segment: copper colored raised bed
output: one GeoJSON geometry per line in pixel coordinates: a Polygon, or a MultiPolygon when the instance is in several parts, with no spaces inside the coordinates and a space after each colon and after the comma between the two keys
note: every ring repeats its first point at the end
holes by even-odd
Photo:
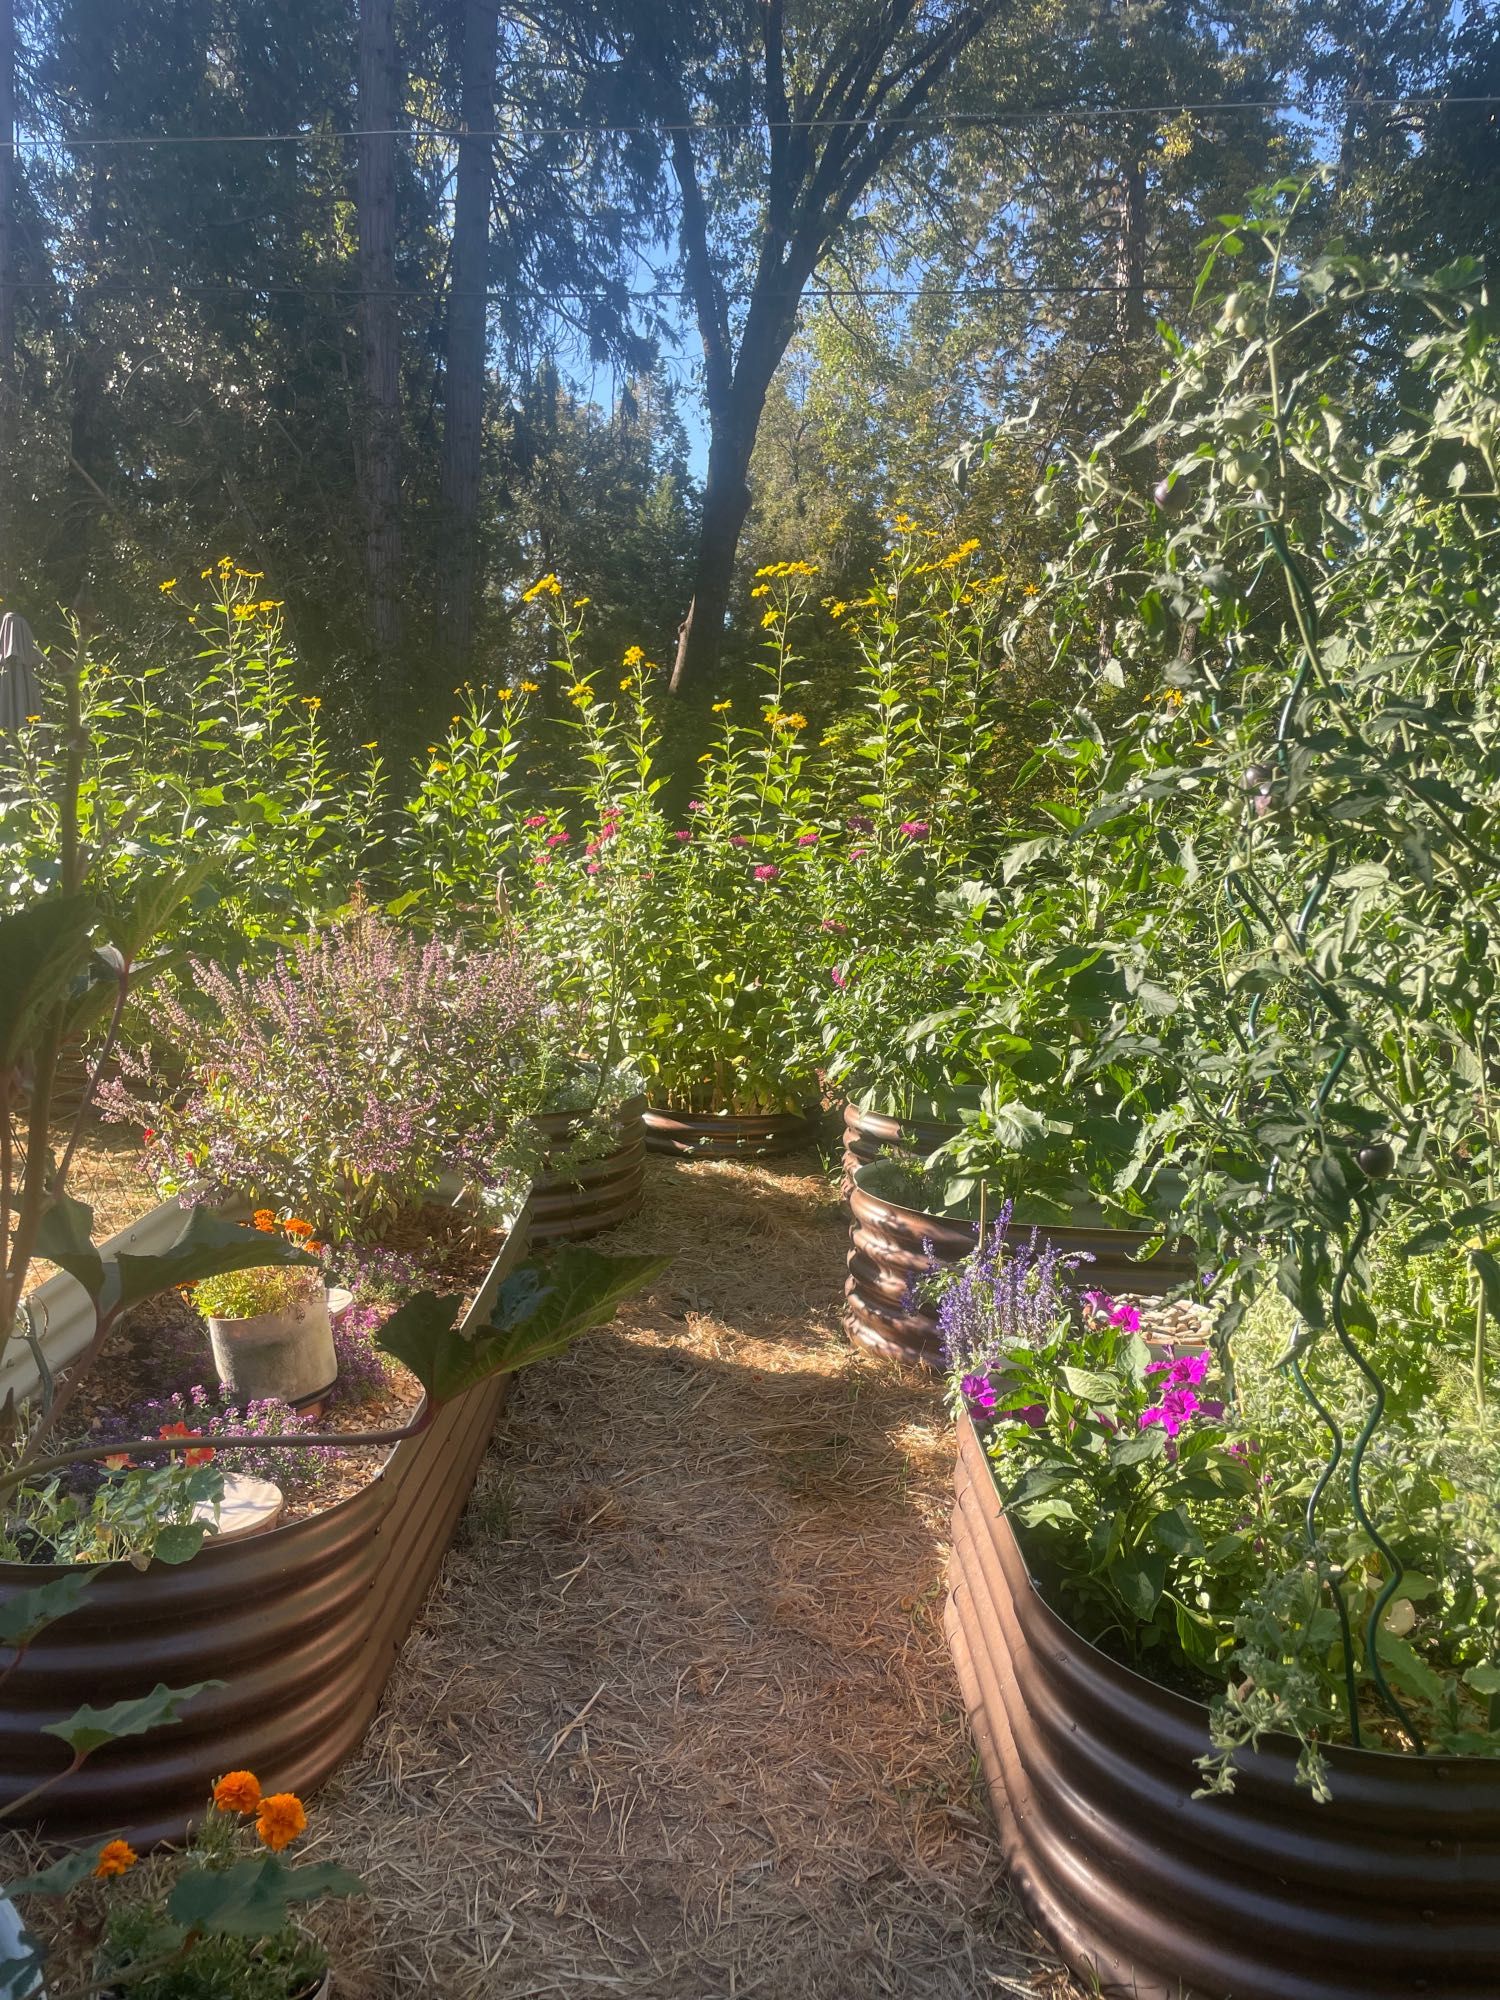
{"type": "Polygon", "coordinates": [[[1279,1737],[1245,1760],[1230,1799],[1193,1800],[1208,1734],[1208,1710],[1113,1661],[1076,1635],[1038,1596],[999,1502],[977,1435],[966,1419],[961,1425],[947,1629],[1010,1873],[1031,1916],[1069,1963],[1117,2000],[1476,2000],[1500,1994],[1500,1761],[1329,1749],[1332,1802],[1321,1806],[1294,1783],[1296,1744],[1279,1737]]]}
{"type": "MultiPolygon", "coordinates": [[[[396,1446],[381,1473],[359,1493],[324,1512],[223,1547],[208,1543],[192,1561],[178,1567],[112,1565],[98,1577],[81,1609],[44,1630],[0,1684],[0,1807],[67,1761],[62,1744],[38,1731],[87,1702],[101,1707],[149,1692],[159,1681],[175,1687],[220,1680],[188,1705],[183,1721],[107,1746],[39,1801],[34,1821],[51,1837],[72,1839],[125,1828],[138,1843],[180,1838],[217,1776],[234,1767],[254,1770],[268,1790],[310,1791],[359,1745],[403,1640],[433,1581],[488,1443],[509,1382],[503,1375],[444,1405],[429,1430],[396,1446]]],[[[511,1232],[462,1324],[487,1318],[500,1282],[524,1253],[528,1228],[524,1215],[511,1232]]],[[[61,1573],[54,1568],[0,1564],[0,1602],[61,1573]]]]}
{"type": "Polygon", "coordinates": [[[644,1115],[646,1149],[650,1151],[704,1159],[773,1157],[811,1144],[817,1129],[817,1111],[747,1115],[698,1113],[648,1106],[644,1115]]]}
{"type": "Polygon", "coordinates": [[[864,1110],[849,1102],[843,1111],[843,1193],[847,1201],[857,1168],[891,1155],[919,1164],[962,1130],[958,1123],[925,1118],[888,1116],[864,1110]]]}
{"type": "MultiPolygon", "coordinates": [[[[615,1143],[608,1153],[584,1161],[558,1174],[540,1174],[534,1183],[530,1207],[530,1241],[534,1245],[586,1238],[616,1226],[636,1213],[641,1205],[645,1170],[644,1097],[635,1097],[620,1105],[613,1117],[615,1143]]],[[[531,1120],[546,1138],[559,1148],[568,1142],[577,1124],[576,1115],[566,1112],[540,1113],[531,1120]]]]}
{"type": "MultiPolygon", "coordinates": [[[[852,1339],[869,1350],[906,1363],[936,1367],[941,1361],[935,1312],[910,1294],[933,1267],[960,1263],[975,1246],[978,1225],[912,1209],[867,1187],[870,1168],[859,1168],[849,1193],[851,1221],[845,1292],[847,1329],[852,1339]]],[[[1191,1256],[1179,1249],[1164,1250],[1141,1262],[1137,1256],[1151,1239],[1144,1234],[1103,1228],[1046,1224],[1038,1233],[1065,1253],[1088,1255],[1090,1261],[1081,1268],[1085,1283],[1107,1291],[1159,1295],[1192,1278],[1197,1267],[1191,1256]]],[[[1029,1237],[1031,1225],[1016,1225],[1011,1236],[1029,1237]]]]}

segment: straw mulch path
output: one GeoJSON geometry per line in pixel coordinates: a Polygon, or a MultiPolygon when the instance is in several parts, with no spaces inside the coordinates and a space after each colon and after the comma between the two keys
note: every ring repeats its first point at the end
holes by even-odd
{"type": "Polygon", "coordinates": [[[519,1379],[458,1538],[361,1754],[315,1803],[313,1853],[336,1854],[366,1876],[371,1898],[317,1921],[334,1948],[339,2000],[625,1995],[634,2000],[934,2000],[1074,1994],[1007,1897],[940,1624],[952,1442],[936,1387],[851,1350],[838,1328],[845,1222],[826,1178],[802,1167],[652,1162],[646,1210],[612,1245],[672,1250],[676,1262],[651,1296],[628,1306],[614,1326],[519,1379]]]}

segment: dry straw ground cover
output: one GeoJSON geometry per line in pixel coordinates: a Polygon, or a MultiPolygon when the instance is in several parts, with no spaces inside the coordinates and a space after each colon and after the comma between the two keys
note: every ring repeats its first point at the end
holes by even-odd
{"type": "Polygon", "coordinates": [[[336,1988],[344,2000],[620,1995],[642,2000],[841,2000],[1073,1995],[1006,1895],[940,1626],[952,1444],[935,1387],[852,1351],[837,1328],[845,1222],[824,1177],[802,1169],[653,1162],[646,1211],[617,1241],[676,1252],[668,1278],[612,1328],[519,1380],[446,1571],[405,1651],[365,1750],[320,1802],[320,1846],[363,1871],[375,1894],[335,1921],[336,1988]]]}

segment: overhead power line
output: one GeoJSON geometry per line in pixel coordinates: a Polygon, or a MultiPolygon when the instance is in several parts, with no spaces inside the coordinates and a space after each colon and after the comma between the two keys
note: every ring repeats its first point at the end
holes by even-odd
{"type": "MultiPolygon", "coordinates": [[[[142,297],[166,300],[190,297],[218,297],[260,299],[269,296],[297,296],[335,300],[381,298],[412,302],[481,298],[493,304],[522,297],[533,302],[645,304],[653,301],[689,303],[694,295],[679,287],[624,292],[555,290],[516,286],[462,291],[438,287],[372,288],[358,286],[285,284],[249,285],[178,284],[166,279],[158,284],[106,283],[92,289],[89,298],[142,297]]],[[[814,281],[812,297],[854,300],[964,297],[1113,295],[1141,290],[1155,298],[1194,291],[1191,283],[1162,284],[1149,282],[1140,287],[1117,284],[1034,284],[1025,282],[977,283],[958,286],[823,286],[814,281]]],[[[80,280],[19,280],[9,289],[33,291],[78,290],[80,280]]],[[[747,303],[752,295],[745,290],[726,293],[730,303],[747,303]]]]}
{"type": "MultiPolygon", "coordinates": [[[[417,124],[393,128],[304,129],[242,133],[146,133],[71,136],[20,130],[15,139],[16,150],[130,148],[352,143],[375,139],[457,141],[466,137],[492,141],[520,136],[542,138],[669,135],[681,131],[697,134],[854,128],[875,130],[904,129],[916,136],[1054,120],[1067,124],[1133,118],[1244,114],[1307,115],[1306,107],[1282,100],[1246,99],[1124,105],[1087,104],[998,107],[987,112],[952,112],[937,120],[927,116],[903,120],[853,116],[781,121],[746,120],[658,121],[537,126],[518,122],[516,126],[468,130],[460,126],[417,124]]],[[[1500,95],[1354,96],[1324,115],[1345,115],[1363,110],[1407,110],[1500,107],[1500,95]]]]}

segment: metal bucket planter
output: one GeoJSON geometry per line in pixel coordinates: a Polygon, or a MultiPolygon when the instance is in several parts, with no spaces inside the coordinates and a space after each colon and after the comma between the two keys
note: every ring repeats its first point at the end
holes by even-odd
{"type": "MultiPolygon", "coordinates": [[[[372,1717],[398,1651],[433,1581],[485,1450],[509,1382],[503,1375],[444,1405],[429,1430],[394,1447],[381,1473],[359,1493],[324,1512],[219,1548],[211,1542],[180,1567],[111,1565],[100,1574],[79,1610],[44,1630],[0,1683],[0,1807],[59,1769],[59,1743],[39,1730],[88,1702],[100,1706],[149,1693],[159,1681],[178,1686],[218,1680],[187,1706],[183,1721],[105,1747],[39,1801],[32,1823],[58,1839],[80,1839],[127,1827],[137,1844],[180,1839],[219,1775],[234,1767],[254,1770],[270,1790],[312,1791],[355,1749],[372,1717]]],[[[459,1327],[476,1326],[488,1315],[500,1283],[526,1250],[528,1218],[523,1211],[459,1327]]],[[[56,1568],[2,1564],[0,1603],[61,1574],[56,1568]]],[[[180,1209],[166,1204],[125,1234],[137,1248],[152,1248],[151,1228],[166,1236],[180,1224],[180,1209]]]]}
{"type": "Polygon", "coordinates": [[[843,1111],[843,1193],[847,1202],[857,1169],[889,1155],[919,1164],[963,1129],[958,1122],[914,1117],[893,1117],[861,1109],[850,1102],[843,1111]]]}
{"type": "MultiPolygon", "coordinates": [[[[613,1115],[615,1142],[610,1151],[570,1167],[560,1174],[541,1173],[533,1185],[530,1238],[533,1245],[582,1239],[615,1227],[637,1212],[642,1201],[645,1167],[644,1097],[637,1096],[621,1104],[613,1115]]],[[[531,1121],[546,1139],[559,1148],[570,1142],[578,1123],[578,1115],[566,1111],[537,1114],[531,1121]]]]}
{"type": "Polygon", "coordinates": [[[1244,1762],[1232,1798],[1194,1801],[1195,1759],[1208,1745],[1208,1710],[1113,1661],[1076,1635],[1037,1595],[1000,1504],[977,1436],[966,1418],[960,1428],[947,1629],[1010,1873],[1031,1916],[1067,1960],[1115,2000],[1403,2000],[1493,2000],[1500,1987],[1500,1763],[1487,1759],[1329,1749],[1332,1803],[1318,1806],[1294,1781],[1296,1745],[1279,1737],[1244,1762]]]}
{"type": "Polygon", "coordinates": [[[751,1158],[775,1157],[811,1144],[817,1131],[818,1113],[814,1106],[802,1112],[741,1115],[690,1112],[650,1106],[644,1112],[645,1142],[648,1151],[702,1159],[751,1158]]]}
{"type": "MultiPolygon", "coordinates": [[[[848,1198],[851,1219],[846,1285],[846,1326],[852,1340],[869,1350],[906,1363],[937,1367],[941,1359],[934,1311],[910,1294],[933,1267],[960,1263],[976,1245],[977,1224],[914,1210],[868,1187],[869,1166],[856,1169],[848,1198]]],[[[1163,1250],[1141,1262],[1139,1254],[1151,1240],[1146,1234],[1105,1228],[1045,1224],[1038,1234],[1065,1253],[1088,1255],[1085,1283],[1106,1291],[1159,1295],[1192,1278],[1196,1270],[1194,1258],[1180,1247],[1163,1250]]],[[[1032,1226],[1017,1224],[1010,1234],[1025,1239],[1032,1226]]]]}

